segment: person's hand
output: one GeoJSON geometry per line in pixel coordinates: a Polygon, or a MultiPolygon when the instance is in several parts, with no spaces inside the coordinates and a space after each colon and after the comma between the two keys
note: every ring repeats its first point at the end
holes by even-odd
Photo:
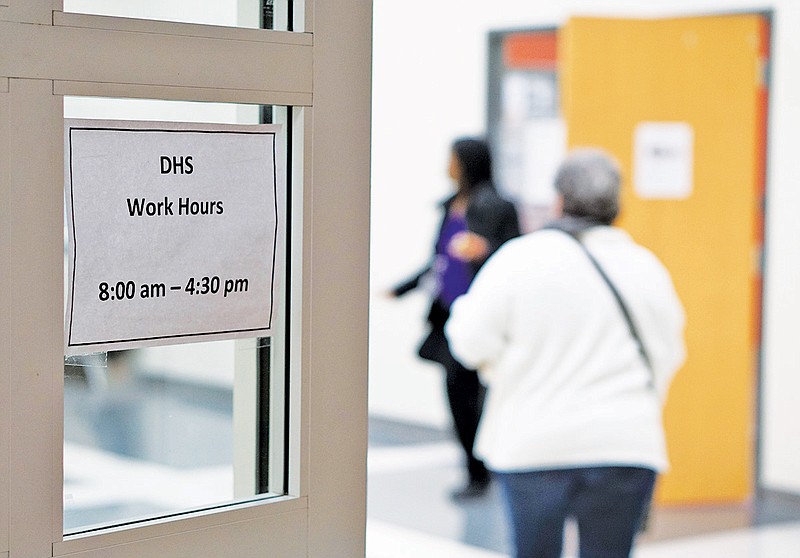
{"type": "Polygon", "coordinates": [[[448,253],[454,258],[470,262],[478,261],[486,258],[489,252],[489,244],[485,237],[469,231],[455,234],[448,245],[448,253]]]}

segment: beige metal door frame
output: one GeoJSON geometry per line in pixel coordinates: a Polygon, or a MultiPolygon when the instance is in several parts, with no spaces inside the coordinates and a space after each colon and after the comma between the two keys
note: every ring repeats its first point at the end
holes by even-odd
{"type": "Polygon", "coordinates": [[[0,0],[0,281],[0,409],[0,455],[0,511],[0,558],[63,556],[119,558],[163,555],[172,557],[207,556],[358,556],[364,554],[367,405],[367,330],[371,32],[371,2],[356,0],[296,2],[295,33],[137,20],[63,13],[60,0],[0,0]],[[294,225],[292,305],[300,310],[293,324],[290,364],[290,496],[274,501],[253,503],[64,540],[62,533],[63,355],[63,95],[98,96],[295,105],[292,183],[301,194],[292,206],[294,225]]]}
{"type": "MultiPolygon", "coordinates": [[[[11,197],[8,185],[10,180],[9,165],[9,154],[6,148],[10,125],[9,118],[9,82],[7,78],[0,77],[0,262],[10,263],[11,245],[6,239],[10,239],[11,216],[9,210],[11,197]]],[[[10,280],[11,274],[9,265],[0,265],[0,329],[3,333],[0,338],[0,409],[10,409],[10,376],[9,372],[10,350],[10,312],[5,311],[10,308],[11,298],[10,280]]],[[[9,519],[10,507],[3,504],[0,508],[0,557],[7,558],[7,551],[9,547],[9,519]]],[[[0,502],[9,502],[9,471],[10,459],[0,459],[0,502]]],[[[9,456],[9,414],[7,411],[0,420],[0,456],[9,456]]]]}

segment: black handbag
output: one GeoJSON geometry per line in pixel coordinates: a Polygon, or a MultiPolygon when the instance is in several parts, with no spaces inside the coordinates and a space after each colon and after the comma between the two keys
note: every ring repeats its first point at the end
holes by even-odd
{"type": "Polygon", "coordinates": [[[449,310],[443,306],[440,301],[434,300],[427,317],[427,321],[431,329],[423,341],[418,349],[418,356],[425,360],[439,363],[446,366],[452,358],[444,331],[444,326],[449,316],[449,310]]]}

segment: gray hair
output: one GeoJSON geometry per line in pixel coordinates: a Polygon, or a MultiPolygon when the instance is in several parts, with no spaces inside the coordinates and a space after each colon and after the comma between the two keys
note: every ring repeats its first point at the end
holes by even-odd
{"type": "Polygon", "coordinates": [[[555,188],[563,198],[563,214],[578,217],[585,217],[598,220],[606,224],[613,222],[619,211],[620,171],[614,159],[603,150],[595,148],[580,148],[570,152],[559,168],[555,180],[555,188]]]}

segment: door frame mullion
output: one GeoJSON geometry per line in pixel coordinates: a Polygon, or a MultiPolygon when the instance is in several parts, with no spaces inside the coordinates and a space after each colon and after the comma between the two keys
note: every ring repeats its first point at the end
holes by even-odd
{"type": "MultiPolygon", "coordinates": [[[[11,202],[9,146],[10,137],[9,128],[10,100],[8,79],[3,76],[0,80],[0,263],[10,262],[11,246],[11,202]]],[[[9,289],[4,287],[10,284],[10,265],[0,265],[0,301],[0,409],[9,409],[10,393],[10,370],[11,350],[10,337],[11,329],[10,312],[12,297],[9,289]]],[[[9,545],[10,507],[3,504],[0,508],[0,558],[6,558],[9,545]]],[[[10,468],[9,460],[4,458],[0,462],[0,502],[9,502],[10,468]]],[[[9,455],[10,414],[6,411],[0,417],[0,455],[5,456],[9,455]]]]}
{"type": "Polygon", "coordinates": [[[8,315],[10,355],[8,360],[9,386],[8,416],[9,420],[9,504],[14,506],[9,512],[9,550],[11,556],[43,556],[51,552],[51,541],[62,532],[61,490],[56,493],[52,484],[43,480],[62,477],[63,420],[53,420],[58,414],[63,415],[63,350],[63,211],[63,98],[52,95],[52,82],[45,80],[10,79],[8,92],[9,226],[11,247],[8,256],[8,282],[6,286],[11,298],[8,315]]]}
{"type": "Polygon", "coordinates": [[[152,93],[154,87],[161,87],[173,98],[193,100],[192,91],[202,91],[202,100],[209,100],[215,90],[220,99],[236,98],[241,102],[266,102],[269,97],[280,96],[282,101],[310,105],[312,89],[313,48],[311,35],[264,30],[236,29],[154,21],[154,29],[149,29],[146,21],[60,13],[56,25],[35,25],[0,21],[0,35],[3,39],[4,56],[0,60],[0,75],[78,84],[107,84],[108,89],[131,87],[141,95],[152,93]],[[257,64],[231,64],[236,59],[264,61],[257,64]],[[195,36],[188,34],[195,26],[200,28],[195,36]]]}

